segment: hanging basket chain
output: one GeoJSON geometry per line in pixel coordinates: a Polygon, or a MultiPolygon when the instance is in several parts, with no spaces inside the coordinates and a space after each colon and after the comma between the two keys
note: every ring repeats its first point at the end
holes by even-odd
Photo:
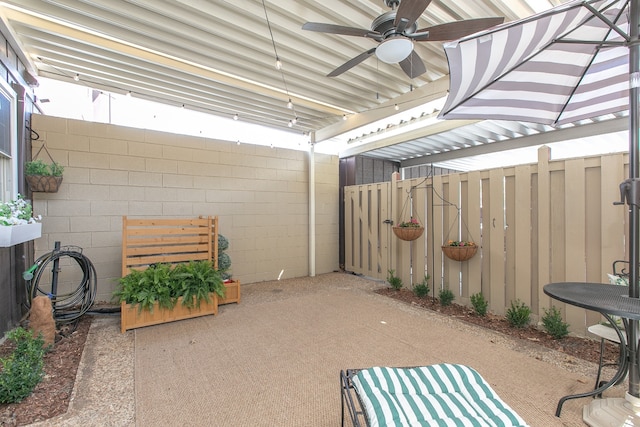
{"type": "MultiPolygon", "coordinates": [[[[399,223],[405,222],[401,220],[406,216],[404,216],[407,205],[411,200],[412,202],[412,192],[416,187],[417,186],[413,186],[408,190],[407,191],[407,198],[406,196],[400,215],[401,222],[400,220],[399,223]]],[[[414,218],[415,217],[418,221],[419,224],[422,224],[421,218],[419,216],[417,212],[414,214],[413,209],[411,209],[410,216],[410,220],[414,218]]]]}
{"type": "Polygon", "coordinates": [[[46,143],[43,143],[39,149],[33,157],[34,160],[37,159],[43,149],[45,150],[45,151],[52,163],[55,163],[55,161],[52,156],[48,150],[46,146],[46,143]]]}
{"type": "Polygon", "coordinates": [[[475,240],[472,235],[466,223],[460,213],[461,209],[456,207],[457,211],[456,219],[457,221],[452,222],[451,227],[450,227],[446,237],[446,242],[450,241],[449,237],[453,229],[454,225],[458,224],[462,224],[462,225],[466,231],[467,237],[468,235],[470,239],[467,240],[470,242],[475,242],[475,240]]]}

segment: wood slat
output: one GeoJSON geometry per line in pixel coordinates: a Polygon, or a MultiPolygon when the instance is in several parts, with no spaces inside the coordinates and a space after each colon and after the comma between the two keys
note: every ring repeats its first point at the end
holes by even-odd
{"type": "Polygon", "coordinates": [[[211,260],[217,268],[218,218],[207,217],[176,219],[128,219],[125,215],[123,219],[122,242],[122,276],[127,275],[131,269],[146,269],[149,264],[160,263],[169,263],[173,264],[195,260],[211,260]]]}

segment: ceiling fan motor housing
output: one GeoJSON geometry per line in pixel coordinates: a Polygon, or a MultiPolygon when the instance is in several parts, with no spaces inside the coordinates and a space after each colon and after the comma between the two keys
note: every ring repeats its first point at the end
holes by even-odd
{"type": "Polygon", "coordinates": [[[417,23],[414,22],[411,26],[405,28],[404,33],[397,33],[395,24],[396,12],[397,11],[393,10],[385,13],[381,15],[374,19],[371,25],[371,30],[376,32],[382,35],[383,40],[390,36],[395,35],[406,35],[414,33],[417,29],[417,23]]]}

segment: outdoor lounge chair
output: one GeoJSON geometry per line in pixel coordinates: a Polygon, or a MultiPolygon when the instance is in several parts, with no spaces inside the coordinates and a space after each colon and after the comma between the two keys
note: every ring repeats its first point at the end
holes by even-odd
{"type": "Polygon", "coordinates": [[[345,411],[349,414],[353,426],[385,427],[398,426],[437,426],[460,425],[489,426],[527,426],[524,420],[504,402],[500,398],[478,372],[468,366],[453,364],[438,364],[422,367],[404,368],[377,367],[365,369],[349,369],[341,372],[342,427],[345,421],[345,411]]]}

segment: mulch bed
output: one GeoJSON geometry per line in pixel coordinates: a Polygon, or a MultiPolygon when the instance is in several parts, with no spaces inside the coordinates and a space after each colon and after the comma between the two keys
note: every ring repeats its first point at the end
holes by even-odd
{"type": "MultiPolygon", "coordinates": [[[[600,340],[571,336],[567,336],[561,339],[555,339],[548,333],[533,326],[522,328],[512,327],[504,316],[499,316],[489,313],[485,316],[479,316],[471,308],[453,303],[448,306],[442,306],[437,299],[430,296],[423,298],[418,297],[409,289],[396,290],[392,288],[382,288],[376,291],[379,294],[402,301],[408,304],[437,312],[476,325],[499,332],[505,335],[556,350],[593,363],[598,363],[600,352],[600,340]]],[[[610,363],[617,360],[619,352],[617,345],[607,342],[605,349],[605,359],[610,363]]]]}
{"type": "MultiPolygon", "coordinates": [[[[70,325],[62,327],[57,336],[54,348],[44,355],[44,366],[45,374],[43,379],[35,388],[32,394],[19,403],[5,404],[0,404],[0,426],[16,426],[29,424],[39,421],[48,419],[67,412],[84,346],[91,323],[91,316],[86,315],[81,317],[75,330],[70,325]]],[[[14,349],[13,343],[6,341],[0,347],[0,358],[7,357],[14,349]]]]}

